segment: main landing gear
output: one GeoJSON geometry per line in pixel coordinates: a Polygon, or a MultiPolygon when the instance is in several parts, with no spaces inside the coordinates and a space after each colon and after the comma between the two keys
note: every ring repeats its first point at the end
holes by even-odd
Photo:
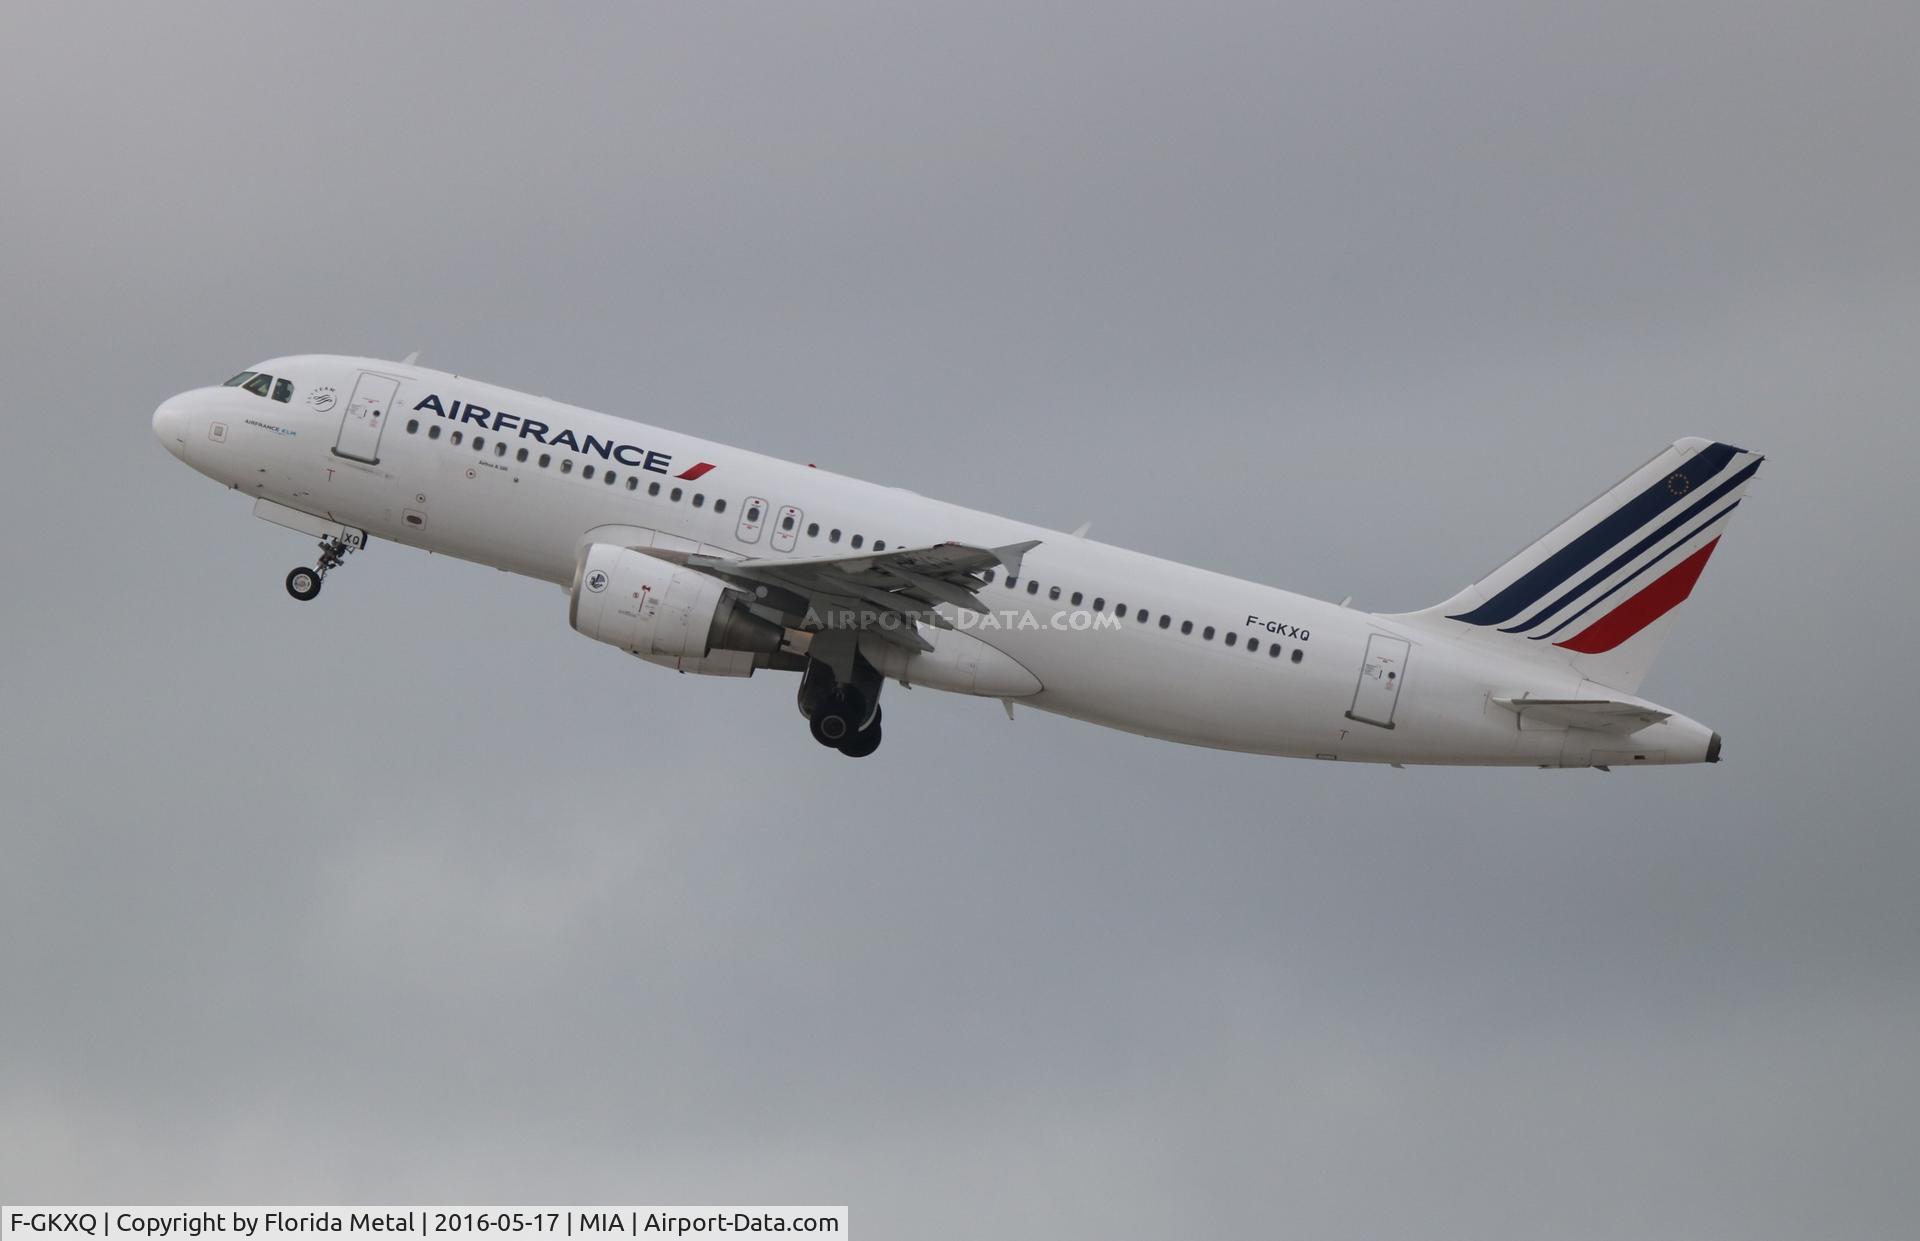
{"type": "Polygon", "coordinates": [[[867,757],[877,750],[882,739],[880,706],[876,703],[880,686],[880,676],[862,659],[851,684],[839,683],[824,662],[810,660],[800,686],[799,704],[802,714],[808,718],[811,734],[818,743],[853,758],[867,757]]]}
{"type": "Polygon", "coordinates": [[[355,545],[335,536],[321,540],[319,560],[314,568],[297,567],[289,572],[285,580],[286,589],[293,598],[305,602],[317,597],[326,574],[341,565],[347,555],[356,549],[355,545]]]}

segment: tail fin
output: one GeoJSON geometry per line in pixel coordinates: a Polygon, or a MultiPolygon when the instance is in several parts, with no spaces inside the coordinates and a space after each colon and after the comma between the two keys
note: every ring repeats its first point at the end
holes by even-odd
{"type": "Polygon", "coordinates": [[[1410,616],[1480,640],[1562,656],[1585,677],[1609,687],[1633,693],[1652,665],[1678,605],[1685,601],[1764,458],[1724,443],[1689,437],[1677,442],[1506,563],[1446,602],[1410,616]]]}

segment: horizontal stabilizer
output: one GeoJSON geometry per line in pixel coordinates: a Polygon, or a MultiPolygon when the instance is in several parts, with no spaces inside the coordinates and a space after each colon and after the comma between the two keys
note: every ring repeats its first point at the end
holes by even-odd
{"type": "Polygon", "coordinates": [[[1554,699],[1497,696],[1492,699],[1495,704],[1542,724],[1626,734],[1671,718],[1671,713],[1642,703],[1611,700],[1585,699],[1554,699]]]}

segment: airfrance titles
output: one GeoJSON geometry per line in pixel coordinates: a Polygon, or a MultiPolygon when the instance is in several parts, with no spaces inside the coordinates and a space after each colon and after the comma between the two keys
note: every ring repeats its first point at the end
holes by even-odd
{"type": "Polygon", "coordinates": [[[564,427],[556,431],[547,423],[470,403],[463,404],[458,398],[444,405],[438,393],[430,393],[413,407],[416,412],[424,410],[455,423],[470,423],[495,432],[516,432],[518,436],[548,447],[563,448],[586,456],[593,455],[631,467],[661,474],[671,474],[672,454],[649,450],[632,444],[590,435],[576,436],[572,430],[564,427]]]}

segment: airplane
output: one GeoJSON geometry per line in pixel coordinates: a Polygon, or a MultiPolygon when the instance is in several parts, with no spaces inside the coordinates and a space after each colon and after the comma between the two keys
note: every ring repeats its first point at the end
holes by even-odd
{"type": "Polygon", "coordinates": [[[381,539],[553,582],[566,589],[571,628],[658,666],[713,677],[797,673],[797,705],[817,743],[850,757],[871,756],[882,741],[881,687],[889,682],[1020,704],[1148,737],[1253,754],[1378,763],[1602,768],[1720,761],[1720,734],[1636,692],[1764,458],[1719,440],[1681,438],[1490,573],[1441,603],[1409,614],[1372,613],[1174,562],[979,511],[416,365],[345,355],[279,357],[159,404],[152,425],[163,447],[193,469],[252,498],[255,515],[318,540],[317,562],[288,572],[287,593],[309,602],[349,555],[381,539]]]}

